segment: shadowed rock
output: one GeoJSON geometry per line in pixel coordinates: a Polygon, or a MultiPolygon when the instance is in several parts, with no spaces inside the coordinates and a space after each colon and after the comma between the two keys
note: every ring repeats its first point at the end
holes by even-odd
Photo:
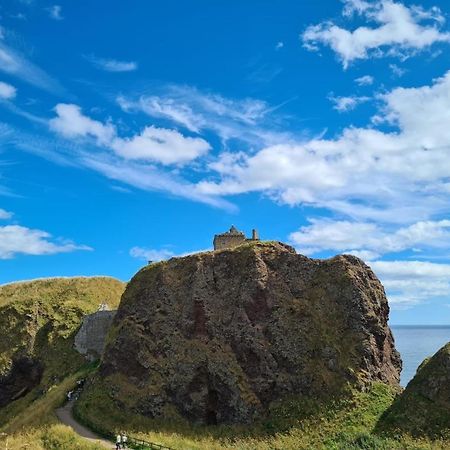
{"type": "Polygon", "coordinates": [[[0,378],[0,407],[5,406],[11,402],[25,395],[40,383],[43,371],[43,368],[39,361],[29,357],[23,357],[13,360],[12,366],[8,374],[0,378]]]}

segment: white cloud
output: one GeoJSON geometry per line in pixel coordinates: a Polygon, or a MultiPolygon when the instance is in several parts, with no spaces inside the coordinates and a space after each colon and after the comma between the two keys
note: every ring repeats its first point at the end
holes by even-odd
{"type": "Polygon", "coordinates": [[[49,15],[49,17],[55,20],[63,20],[62,11],[62,7],[59,5],[52,5],[51,7],[47,8],[46,9],[49,15]]]}
{"type": "Polygon", "coordinates": [[[15,87],[7,83],[3,82],[0,81],[0,99],[8,100],[13,99],[16,95],[17,91],[15,87]]]}
{"type": "Polygon", "coordinates": [[[373,84],[374,82],[374,77],[369,75],[365,75],[355,79],[355,82],[360,86],[368,86],[373,84]]]}
{"type": "Polygon", "coordinates": [[[1,220],[5,220],[10,219],[13,215],[13,213],[12,213],[0,208],[0,218],[1,220]]]}
{"type": "Polygon", "coordinates": [[[72,104],[58,104],[55,108],[57,116],[49,121],[50,128],[67,138],[88,137],[86,136],[94,137],[99,145],[109,145],[117,133],[113,125],[109,123],[106,125],[99,121],[91,119],[83,114],[79,106],[72,104]]]}
{"type": "Polygon", "coordinates": [[[8,225],[6,226],[0,226],[0,259],[8,259],[12,258],[18,254],[35,255],[47,255],[59,253],[70,252],[77,250],[91,250],[89,247],[68,242],[53,242],[49,233],[40,230],[32,229],[17,225],[8,225]]]}
{"type": "Polygon", "coordinates": [[[119,155],[126,159],[132,159],[156,161],[166,165],[173,164],[182,164],[193,160],[207,153],[211,148],[208,142],[200,138],[186,137],[175,130],[165,129],[151,126],[145,128],[140,134],[128,139],[124,139],[118,138],[113,141],[111,146],[116,152],[119,155]]]}
{"type": "Polygon", "coordinates": [[[280,41],[275,45],[275,49],[278,50],[282,49],[284,46],[284,42],[280,41]]]}
{"type": "Polygon", "coordinates": [[[447,187],[450,176],[449,154],[450,148],[450,72],[443,77],[434,81],[432,85],[415,88],[398,88],[378,98],[383,103],[379,113],[373,120],[374,125],[388,123],[393,131],[381,131],[371,125],[366,128],[347,127],[336,139],[316,138],[297,143],[267,146],[253,153],[222,153],[217,161],[209,165],[218,177],[200,181],[198,185],[199,191],[209,195],[231,195],[259,191],[282,203],[291,205],[304,204],[325,208],[351,217],[359,221],[372,220],[409,224],[450,213],[447,187]]]}
{"type": "Polygon", "coordinates": [[[193,160],[207,153],[211,148],[208,142],[201,138],[184,136],[176,130],[157,128],[152,126],[144,128],[142,132],[129,138],[118,137],[116,128],[110,123],[102,123],[83,114],[79,106],[72,104],[58,104],[55,109],[57,116],[49,121],[50,128],[66,138],[75,138],[90,137],[95,139],[97,145],[109,148],[124,159],[153,161],[163,164],[183,164],[193,160]]]}
{"type": "Polygon", "coordinates": [[[419,222],[387,232],[375,223],[367,223],[343,221],[335,221],[328,219],[310,219],[311,225],[301,227],[299,231],[290,234],[290,240],[302,253],[311,254],[326,250],[353,254],[362,258],[371,260],[388,253],[395,253],[413,248],[417,249],[426,248],[450,249],[450,220],[432,221],[419,222]]]}
{"type": "Polygon", "coordinates": [[[382,282],[388,293],[388,298],[391,305],[396,309],[405,309],[420,303],[426,302],[431,300],[448,299],[450,288],[450,264],[439,264],[421,261],[401,261],[379,261],[371,262],[370,265],[382,282]]]}
{"type": "Polygon", "coordinates": [[[107,58],[101,58],[91,55],[85,57],[97,68],[105,71],[112,72],[128,72],[137,70],[138,66],[137,62],[133,61],[120,61],[115,59],[107,58]]]}
{"type": "Polygon", "coordinates": [[[359,0],[346,0],[342,14],[349,19],[355,12],[371,23],[377,24],[373,27],[367,26],[361,26],[353,30],[348,30],[328,21],[308,27],[301,36],[305,48],[316,52],[320,45],[329,46],[340,58],[345,69],[353,60],[385,56],[397,56],[401,58],[405,58],[417,52],[428,48],[435,43],[442,42],[448,43],[450,39],[450,34],[439,30],[444,20],[439,8],[434,7],[428,10],[418,7],[410,7],[392,0],[377,0],[370,2],[359,0]],[[434,24],[429,24],[430,20],[434,24]]]}
{"type": "Polygon", "coordinates": [[[168,259],[174,256],[173,252],[167,249],[158,249],[160,250],[138,247],[133,247],[130,251],[130,256],[136,258],[145,260],[155,262],[168,259]]]}
{"type": "Polygon", "coordinates": [[[328,99],[334,103],[333,109],[337,110],[339,112],[345,112],[353,110],[358,106],[363,103],[368,102],[371,98],[364,96],[339,97],[331,96],[328,99]]]}

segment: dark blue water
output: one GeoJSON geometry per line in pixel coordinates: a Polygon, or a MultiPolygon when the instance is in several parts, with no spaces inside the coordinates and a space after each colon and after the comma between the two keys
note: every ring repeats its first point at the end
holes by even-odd
{"type": "Polygon", "coordinates": [[[450,325],[448,326],[391,326],[395,339],[395,344],[397,349],[400,353],[403,361],[403,369],[401,375],[401,380],[400,385],[405,386],[412,379],[415,374],[418,367],[425,358],[431,356],[435,353],[444,345],[450,341],[450,325]]]}

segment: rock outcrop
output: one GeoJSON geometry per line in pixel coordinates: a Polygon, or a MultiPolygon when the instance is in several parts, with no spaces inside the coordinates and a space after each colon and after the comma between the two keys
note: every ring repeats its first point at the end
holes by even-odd
{"type": "Polygon", "coordinates": [[[450,341],[432,357],[424,361],[419,368],[414,378],[408,383],[407,387],[383,416],[377,428],[383,431],[406,432],[416,436],[429,436],[433,438],[450,438],[450,341]]]}
{"type": "Polygon", "coordinates": [[[104,310],[87,315],[83,318],[81,326],[75,337],[74,344],[76,350],[83,355],[90,361],[93,361],[100,358],[103,352],[108,332],[116,312],[115,310],[112,311],[104,310]]]}
{"type": "Polygon", "coordinates": [[[137,273],[127,287],[115,318],[98,377],[90,388],[106,390],[123,412],[129,411],[151,417],[183,417],[200,423],[246,423],[264,415],[275,401],[291,396],[304,396],[326,399],[341,393],[348,385],[363,389],[375,380],[398,386],[401,362],[387,323],[389,310],[383,287],[369,267],[354,256],[338,256],[328,260],[315,260],[296,254],[294,249],[284,244],[263,242],[243,245],[235,249],[197,254],[147,266],[137,273]]]}

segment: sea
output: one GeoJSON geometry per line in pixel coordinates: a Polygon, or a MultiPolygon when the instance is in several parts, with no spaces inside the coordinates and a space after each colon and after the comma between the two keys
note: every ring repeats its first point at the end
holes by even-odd
{"type": "Polygon", "coordinates": [[[403,368],[401,374],[401,378],[400,383],[404,388],[414,376],[418,367],[424,359],[435,354],[443,346],[450,341],[450,325],[446,326],[422,326],[392,325],[391,329],[394,335],[396,348],[400,352],[403,362],[403,368]]]}

